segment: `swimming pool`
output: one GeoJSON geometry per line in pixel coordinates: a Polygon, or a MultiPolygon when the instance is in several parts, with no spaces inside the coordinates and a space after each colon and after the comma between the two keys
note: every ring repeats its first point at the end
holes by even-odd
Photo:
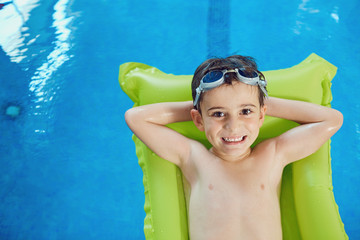
{"type": "Polygon", "coordinates": [[[142,62],[157,67],[167,73],[182,74],[192,74],[198,64],[211,55],[223,56],[234,53],[254,56],[262,70],[285,68],[298,63],[313,51],[338,67],[338,73],[333,81],[333,106],[343,112],[345,119],[344,126],[332,139],[332,162],[334,193],[349,239],[360,239],[360,210],[356,200],[360,194],[359,180],[360,140],[360,107],[354,91],[360,87],[360,48],[357,43],[360,36],[358,9],[360,5],[357,1],[280,1],[242,2],[233,0],[165,1],[99,1],[92,3],[75,0],[60,0],[54,1],[25,0],[21,1],[1,1],[0,18],[0,131],[0,239],[143,239],[144,198],[141,171],[138,165],[130,132],[124,123],[123,114],[133,104],[119,87],[117,79],[119,64],[130,61],[142,62]]]}

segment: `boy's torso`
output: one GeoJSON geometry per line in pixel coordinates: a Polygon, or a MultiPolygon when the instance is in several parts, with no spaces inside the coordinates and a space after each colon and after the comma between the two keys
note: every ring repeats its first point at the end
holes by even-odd
{"type": "Polygon", "coordinates": [[[282,167],[274,162],[271,146],[267,146],[265,143],[260,146],[261,152],[257,146],[246,160],[236,163],[231,163],[225,162],[211,154],[209,151],[204,152],[201,150],[193,156],[199,155],[194,162],[194,167],[196,170],[196,177],[190,181],[191,191],[189,205],[189,225],[191,240],[209,239],[249,239],[253,240],[257,239],[278,240],[282,238],[279,199],[279,195],[282,171],[282,167]]]}

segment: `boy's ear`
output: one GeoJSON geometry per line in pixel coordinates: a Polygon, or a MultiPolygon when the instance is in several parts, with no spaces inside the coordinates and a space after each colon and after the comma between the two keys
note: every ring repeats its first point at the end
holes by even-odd
{"type": "Polygon", "coordinates": [[[265,105],[261,107],[260,110],[260,126],[262,126],[263,122],[264,122],[267,109],[267,105],[265,105]]]}
{"type": "Polygon", "coordinates": [[[193,121],[195,125],[200,131],[204,131],[204,129],[203,120],[201,115],[199,111],[195,109],[192,109],[190,113],[193,121]]]}

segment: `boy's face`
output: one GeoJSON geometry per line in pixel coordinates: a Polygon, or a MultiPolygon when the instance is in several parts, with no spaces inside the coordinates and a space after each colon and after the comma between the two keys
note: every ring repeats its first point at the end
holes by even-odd
{"type": "Polygon", "coordinates": [[[258,87],[249,85],[236,81],[231,85],[225,84],[221,86],[204,93],[202,101],[200,105],[203,114],[200,115],[198,111],[194,110],[193,117],[194,122],[199,129],[205,132],[207,138],[213,147],[212,150],[214,154],[224,160],[233,161],[240,160],[248,155],[251,151],[250,147],[256,139],[259,133],[259,129],[263,123],[266,107],[260,107],[258,96],[258,87]]]}

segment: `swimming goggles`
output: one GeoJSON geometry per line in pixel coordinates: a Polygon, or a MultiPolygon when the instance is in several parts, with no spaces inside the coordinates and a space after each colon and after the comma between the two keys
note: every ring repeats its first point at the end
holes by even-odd
{"type": "Polygon", "coordinates": [[[243,68],[240,69],[236,68],[234,69],[226,70],[217,70],[209,72],[201,79],[200,84],[197,88],[196,91],[196,97],[194,101],[193,105],[196,106],[199,100],[201,93],[208,91],[214,88],[219,86],[224,83],[224,77],[226,73],[232,72],[236,73],[237,78],[239,81],[249,85],[257,86],[258,85],[263,93],[267,96],[268,96],[266,89],[267,84],[266,80],[260,79],[258,73],[254,71],[250,77],[246,77],[250,75],[246,73],[242,70],[246,70],[243,68]]]}

